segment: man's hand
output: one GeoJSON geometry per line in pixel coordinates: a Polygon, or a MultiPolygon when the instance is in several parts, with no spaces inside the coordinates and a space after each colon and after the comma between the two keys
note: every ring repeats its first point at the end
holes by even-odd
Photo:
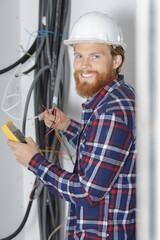
{"type": "Polygon", "coordinates": [[[33,155],[34,155],[38,152],[39,152],[38,148],[36,144],[31,137],[25,139],[27,143],[28,144],[17,142],[13,142],[15,141],[8,140],[8,145],[13,151],[15,155],[15,158],[17,161],[18,162],[24,166],[27,167],[33,155]]]}
{"type": "Polygon", "coordinates": [[[64,113],[59,110],[60,109],[55,108],[56,114],[54,115],[51,114],[52,109],[46,110],[40,115],[39,120],[40,121],[44,120],[46,126],[50,128],[52,127],[53,129],[57,124],[57,129],[61,130],[65,130],[68,127],[70,120],[64,113]],[[49,110],[49,114],[48,112],[49,110]]]}

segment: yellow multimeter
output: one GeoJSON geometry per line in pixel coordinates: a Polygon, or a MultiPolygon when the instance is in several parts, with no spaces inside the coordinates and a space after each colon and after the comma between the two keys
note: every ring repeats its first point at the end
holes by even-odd
{"type": "Polygon", "coordinates": [[[11,121],[10,121],[6,123],[1,127],[1,128],[3,132],[7,137],[8,139],[16,142],[27,143],[25,140],[25,136],[24,135],[15,124],[11,121]]]}

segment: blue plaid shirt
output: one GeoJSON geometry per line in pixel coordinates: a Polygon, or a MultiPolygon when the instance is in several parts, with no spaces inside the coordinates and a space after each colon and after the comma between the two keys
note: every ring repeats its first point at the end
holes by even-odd
{"type": "Polygon", "coordinates": [[[135,142],[136,138],[135,133],[135,98],[134,91],[129,85],[125,84],[123,75],[119,75],[119,78],[114,80],[103,88],[96,96],[82,105],[82,123],[71,120],[70,124],[64,133],[70,144],[76,148],[76,161],[73,173],[64,170],[47,160],[39,153],[33,156],[28,167],[48,188],[53,194],[70,202],[67,228],[66,239],[71,240],[75,239],[88,240],[136,240],[135,227],[136,197],[135,174],[136,149],[135,142]]]}

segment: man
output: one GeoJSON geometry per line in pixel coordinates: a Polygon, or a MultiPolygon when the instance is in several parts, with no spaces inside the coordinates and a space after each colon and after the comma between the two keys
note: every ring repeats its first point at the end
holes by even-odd
{"type": "Polygon", "coordinates": [[[64,44],[74,46],[74,73],[76,84],[76,89],[79,95],[87,99],[82,106],[82,122],[79,123],[69,118],[57,109],[56,120],[55,117],[46,111],[41,114],[39,121],[44,120],[46,126],[54,126],[53,121],[56,124],[60,121],[57,128],[62,130],[70,144],[76,148],[76,161],[73,173],[65,171],[56,165],[51,163],[40,154],[36,145],[30,137],[26,139],[29,144],[15,143],[8,140],[8,144],[12,149],[18,162],[25,166],[37,176],[49,189],[54,194],[63,199],[70,202],[67,228],[66,239],[76,239],[130,240],[136,240],[135,225],[136,197],[135,178],[135,162],[136,158],[135,139],[135,98],[133,89],[124,82],[124,76],[119,74],[124,60],[125,45],[123,41],[122,33],[120,28],[112,18],[105,14],[97,12],[92,12],[85,14],[79,18],[73,27],[70,37],[64,44]]]}

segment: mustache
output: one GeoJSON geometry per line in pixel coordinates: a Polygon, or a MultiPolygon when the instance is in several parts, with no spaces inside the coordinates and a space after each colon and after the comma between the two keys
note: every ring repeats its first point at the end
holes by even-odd
{"type": "Polygon", "coordinates": [[[74,73],[74,75],[81,74],[96,74],[97,76],[98,72],[99,71],[91,70],[76,70],[74,73]]]}

